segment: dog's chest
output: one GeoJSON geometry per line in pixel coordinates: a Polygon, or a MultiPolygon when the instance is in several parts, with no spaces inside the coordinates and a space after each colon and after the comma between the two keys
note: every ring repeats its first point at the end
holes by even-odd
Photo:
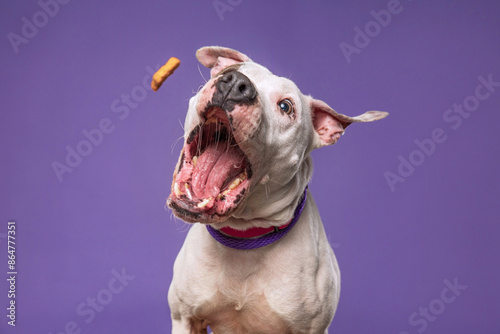
{"type": "Polygon", "coordinates": [[[262,274],[269,271],[262,267],[263,263],[247,259],[227,259],[226,265],[222,266],[214,287],[215,292],[199,309],[200,313],[195,316],[206,320],[214,333],[288,333],[287,324],[271,307],[268,298],[265,293],[269,278],[262,274]]]}
{"type": "Polygon", "coordinates": [[[263,292],[252,292],[244,294],[244,286],[241,293],[234,292],[228,295],[223,295],[229,291],[217,292],[212,301],[203,308],[207,312],[203,317],[207,322],[214,333],[232,333],[236,334],[241,333],[290,333],[287,325],[270,306],[263,292]]]}

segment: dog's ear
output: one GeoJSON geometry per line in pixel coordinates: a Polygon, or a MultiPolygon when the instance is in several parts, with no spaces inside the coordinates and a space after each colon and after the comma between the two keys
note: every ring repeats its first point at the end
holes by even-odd
{"type": "Polygon", "coordinates": [[[312,120],[315,132],[313,145],[315,149],[323,146],[335,144],[348,126],[352,123],[357,122],[369,122],[385,118],[388,114],[387,112],[377,111],[368,111],[361,115],[355,117],[351,117],[338,113],[325,103],[325,102],[311,98],[311,110],[312,120]]]}
{"type": "Polygon", "coordinates": [[[233,49],[215,46],[214,46],[200,48],[196,53],[196,57],[200,63],[206,67],[211,69],[211,77],[215,76],[218,73],[226,67],[237,63],[244,62],[250,62],[251,60],[249,57],[233,49]]]}

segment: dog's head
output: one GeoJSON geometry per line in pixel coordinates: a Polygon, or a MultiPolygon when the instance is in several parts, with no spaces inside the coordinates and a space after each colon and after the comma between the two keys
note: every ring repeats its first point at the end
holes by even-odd
{"type": "MultiPolygon", "coordinates": [[[[336,143],[350,123],[374,121],[385,117],[388,113],[371,111],[356,117],[350,117],[337,113],[325,103],[302,94],[292,81],[274,75],[266,68],[252,61],[246,55],[231,49],[219,47],[204,47],[196,52],[197,59],[205,66],[211,69],[211,78],[190,101],[184,128],[184,144],[173,178],[171,193],[167,203],[176,216],[188,222],[216,223],[224,221],[232,216],[241,217],[246,205],[254,190],[270,181],[284,187],[296,178],[310,152],[316,148],[336,143]]],[[[304,178],[301,190],[309,180],[304,178]]],[[[249,218],[248,211],[256,211],[247,209],[245,219],[249,218]]]]}

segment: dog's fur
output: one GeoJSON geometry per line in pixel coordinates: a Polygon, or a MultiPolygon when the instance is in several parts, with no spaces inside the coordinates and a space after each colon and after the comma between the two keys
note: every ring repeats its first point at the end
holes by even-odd
{"type": "Polygon", "coordinates": [[[305,207],[297,223],[286,236],[271,245],[251,250],[232,249],[218,243],[207,231],[205,223],[217,229],[228,226],[240,230],[256,227],[281,226],[289,221],[312,175],[311,150],[335,143],[351,122],[368,122],[383,118],[388,113],[371,111],[356,117],[350,117],[337,113],[325,103],[302,94],[291,80],[273,75],[267,68],[253,62],[245,55],[232,49],[217,47],[206,47],[197,51],[197,58],[205,66],[211,68],[211,78],[190,101],[185,124],[185,144],[175,172],[168,204],[176,216],[188,222],[194,223],[175,262],[174,273],[168,296],[173,324],[172,333],[207,333],[207,325],[216,333],[325,333],[335,313],[340,291],[340,273],[335,256],[327,240],[320,216],[312,196],[308,193],[305,207]],[[194,155],[201,154],[202,132],[209,136],[209,123],[217,123],[218,131],[223,127],[231,133],[229,143],[220,143],[228,150],[237,145],[235,155],[243,161],[245,168],[238,171],[243,177],[235,189],[222,194],[226,185],[215,183],[215,190],[201,190],[195,183],[195,167],[194,155]],[[233,83],[226,89],[220,80],[230,72],[243,80],[240,92],[252,85],[254,91],[246,92],[244,97],[232,98],[233,83]],[[199,148],[192,148],[194,139],[199,148]]]}

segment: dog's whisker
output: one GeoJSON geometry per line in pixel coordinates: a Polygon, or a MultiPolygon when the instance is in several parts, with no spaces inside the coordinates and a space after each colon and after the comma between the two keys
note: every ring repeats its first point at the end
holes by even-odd
{"type": "Polygon", "coordinates": [[[198,63],[198,70],[201,76],[205,83],[209,82],[208,81],[204,76],[198,63]]]}
{"type": "Polygon", "coordinates": [[[172,143],[171,148],[171,154],[174,154],[174,149],[177,144],[179,141],[180,140],[184,138],[185,137],[181,136],[179,137],[172,143]]]}
{"type": "MultiPolygon", "coordinates": [[[[183,138],[183,136],[182,136],[178,138],[171,144],[171,154],[175,153],[173,152],[175,147],[181,138],[182,140],[183,138]]],[[[184,128],[182,124],[180,119],[178,119],[180,125],[183,130],[184,133],[184,128]]]]}
{"type": "MultiPolygon", "coordinates": [[[[196,95],[197,94],[199,93],[204,86],[205,85],[201,85],[196,89],[198,90],[191,92],[196,95]]],[[[189,101],[189,100],[190,99],[186,100],[189,101]]]]}
{"type": "Polygon", "coordinates": [[[267,200],[268,198],[269,200],[269,186],[268,184],[264,184],[264,188],[267,200]]]}
{"type": "Polygon", "coordinates": [[[268,181],[269,182],[267,183],[272,182],[279,185],[280,186],[284,186],[288,183],[281,183],[275,180],[270,178],[268,181]]]}
{"type": "Polygon", "coordinates": [[[182,225],[178,226],[177,227],[177,231],[184,233],[184,232],[188,231],[191,225],[182,221],[179,222],[183,223],[182,225]]]}
{"type": "Polygon", "coordinates": [[[182,123],[182,122],[179,118],[178,120],[179,124],[181,127],[184,133],[184,130],[185,132],[184,125],[182,123]]]}
{"type": "Polygon", "coordinates": [[[215,146],[217,151],[220,139],[220,133],[221,127],[219,123],[220,122],[216,122],[215,127],[215,146]]]}
{"type": "Polygon", "coordinates": [[[201,151],[203,131],[203,127],[204,123],[203,123],[199,125],[198,136],[197,148],[197,152],[195,154],[196,156],[201,155],[201,151]]]}
{"type": "MultiPolygon", "coordinates": [[[[173,220],[176,226],[176,228],[178,231],[180,230],[179,225],[179,223],[182,223],[181,228],[187,227],[188,228],[181,231],[182,232],[188,231],[186,230],[189,229],[190,224],[187,223],[180,219],[172,213],[174,212],[172,211],[170,211],[170,220],[173,220]]],[[[167,206],[165,205],[164,209],[167,211],[169,210],[167,206]]]]}

